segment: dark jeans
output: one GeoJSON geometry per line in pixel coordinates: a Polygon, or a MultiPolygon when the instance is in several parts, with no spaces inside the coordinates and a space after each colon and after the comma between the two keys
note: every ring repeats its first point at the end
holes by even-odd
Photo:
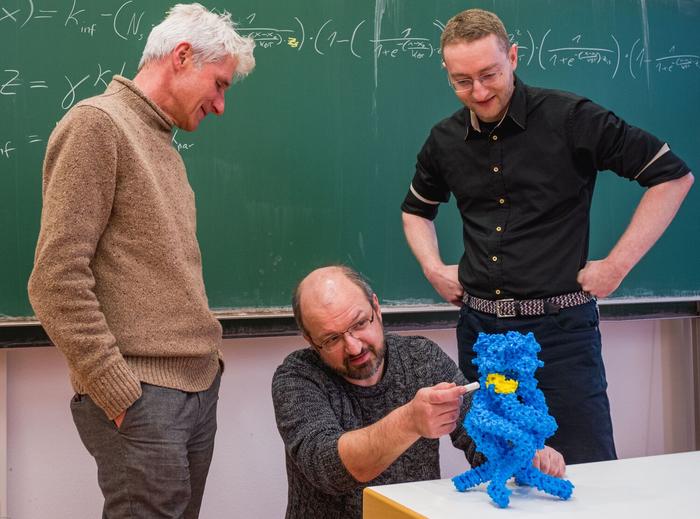
{"type": "Polygon", "coordinates": [[[476,356],[472,349],[479,332],[500,334],[509,331],[532,332],[542,349],[538,355],[545,365],[536,371],[538,386],[543,392],[551,415],[557,420],[558,430],[546,443],[563,454],[567,464],[571,464],[616,459],[608,397],[606,392],[607,384],[602,356],[597,303],[593,301],[586,304],[561,310],[556,314],[533,317],[501,318],[465,307],[461,309],[457,331],[459,366],[469,381],[479,379],[476,366],[471,362],[476,356]]]}
{"type": "Polygon", "coordinates": [[[75,395],[71,403],[73,418],[82,441],[97,463],[99,485],[105,498],[102,519],[171,518],[194,519],[198,517],[206,479],[211,461],[217,424],[216,415],[220,377],[220,373],[208,390],[191,393],[142,383],[143,395],[128,410],[119,429],[87,395],[75,395]]]}

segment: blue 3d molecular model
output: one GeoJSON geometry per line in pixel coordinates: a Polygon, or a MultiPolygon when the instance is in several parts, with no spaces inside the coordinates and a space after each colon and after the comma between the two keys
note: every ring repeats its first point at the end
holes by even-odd
{"type": "Polygon", "coordinates": [[[574,486],[570,481],[546,475],[533,466],[532,461],[536,451],[543,448],[545,440],[556,431],[557,425],[553,417],[549,415],[543,393],[537,387],[537,381],[534,376],[535,370],[544,365],[537,357],[540,347],[531,332],[526,335],[511,331],[504,334],[480,334],[473,348],[477,355],[473,362],[478,367],[480,390],[475,393],[470,410],[464,420],[465,428],[476,444],[477,450],[486,456],[487,462],[451,479],[458,491],[463,492],[482,483],[490,481],[486,492],[500,508],[508,507],[511,492],[505,484],[513,476],[516,484],[532,486],[552,495],[567,499],[571,496],[574,486]]]}

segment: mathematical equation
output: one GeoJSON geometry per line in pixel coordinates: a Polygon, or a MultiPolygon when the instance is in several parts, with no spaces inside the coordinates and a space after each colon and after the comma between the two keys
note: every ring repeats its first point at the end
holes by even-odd
{"type": "MultiPolygon", "coordinates": [[[[428,33],[421,33],[409,25],[391,35],[381,36],[381,27],[376,27],[372,20],[362,19],[356,22],[342,23],[332,17],[309,25],[294,15],[287,26],[277,27],[257,22],[259,16],[254,11],[243,18],[237,28],[238,32],[255,40],[259,50],[283,47],[297,51],[309,49],[317,55],[324,56],[336,50],[344,50],[357,59],[368,57],[396,59],[403,58],[419,60],[440,56],[439,39],[444,27],[444,22],[434,19],[428,33]]],[[[639,75],[640,69],[651,65],[656,72],[672,73],[700,68],[700,53],[677,52],[673,44],[663,55],[654,57],[638,38],[625,48],[613,33],[604,42],[587,42],[584,34],[563,35],[557,43],[551,43],[555,36],[549,27],[540,36],[527,29],[517,29],[509,36],[520,48],[520,62],[527,66],[534,65],[543,70],[557,67],[600,66],[609,68],[611,77],[615,78],[623,66],[634,79],[639,75]]],[[[94,4],[83,0],[69,0],[64,10],[40,8],[39,0],[21,0],[15,8],[0,6],[0,31],[5,26],[12,26],[20,30],[29,25],[36,25],[53,21],[91,36],[106,32],[123,40],[143,40],[144,36],[143,26],[151,26],[144,22],[145,11],[133,0],[126,0],[112,9],[94,9],[94,4]]]]}
{"type": "Polygon", "coordinates": [[[585,44],[583,34],[577,34],[565,41],[563,45],[547,48],[546,44],[553,30],[548,28],[537,42],[529,30],[517,31],[510,35],[511,41],[518,44],[520,61],[524,61],[527,66],[535,62],[540,69],[545,70],[557,67],[574,67],[580,65],[601,65],[609,68],[611,78],[616,78],[622,66],[627,70],[632,78],[636,79],[643,67],[651,66],[654,71],[666,73],[687,71],[693,69],[700,70],[700,54],[679,53],[674,44],[660,57],[652,57],[649,50],[641,44],[641,38],[634,39],[628,50],[622,49],[618,38],[611,34],[607,46],[594,44],[590,45],[585,44]]]}
{"type": "MultiPolygon", "coordinates": [[[[316,54],[323,56],[337,49],[344,49],[354,57],[360,59],[365,57],[422,59],[440,57],[439,38],[444,28],[444,23],[437,19],[432,21],[433,29],[430,34],[420,34],[412,27],[405,27],[398,34],[386,37],[363,34],[372,24],[365,19],[342,29],[335,19],[327,19],[310,31],[297,16],[291,26],[278,28],[253,25],[257,15],[253,12],[238,28],[239,33],[252,37],[260,48],[267,49],[279,46],[301,51],[307,43],[316,54]]],[[[633,78],[637,78],[642,68],[651,65],[656,72],[681,72],[693,69],[700,70],[700,54],[678,52],[675,45],[671,45],[661,56],[653,57],[648,49],[641,44],[641,37],[635,40],[624,50],[614,33],[602,44],[587,42],[583,34],[577,33],[560,37],[561,43],[553,44],[553,29],[549,28],[537,39],[529,29],[518,29],[509,35],[512,42],[518,44],[520,62],[526,66],[538,66],[542,71],[557,67],[600,66],[609,68],[611,78],[615,78],[623,67],[633,78]]]]}
{"type": "MultiPolygon", "coordinates": [[[[268,52],[288,52],[291,60],[296,53],[311,53],[321,59],[338,59],[348,55],[351,60],[373,59],[376,73],[381,64],[396,60],[418,60],[441,59],[439,40],[445,24],[437,19],[418,25],[393,26],[390,31],[379,22],[368,18],[351,21],[328,18],[310,21],[293,16],[283,25],[267,23],[256,13],[250,13],[238,22],[238,33],[255,39],[257,56],[261,63],[268,52]]],[[[571,30],[546,28],[536,31],[526,28],[516,28],[509,36],[511,41],[518,44],[519,67],[532,67],[544,72],[578,69],[596,71],[598,77],[614,79],[624,76],[635,80],[655,74],[696,74],[700,72],[700,52],[678,47],[671,40],[661,52],[650,49],[641,38],[621,38],[613,34],[593,37],[588,33],[571,30]]],[[[145,27],[151,27],[147,14],[136,0],[128,0],[113,4],[115,9],[97,8],[86,0],[66,0],[65,9],[42,9],[41,0],[19,0],[15,7],[8,7],[8,2],[0,2],[0,45],[7,46],[6,38],[13,39],[11,27],[18,32],[47,23],[53,23],[95,38],[106,39],[124,47],[121,54],[137,61],[136,41],[143,39],[145,27]]],[[[27,60],[34,68],[26,68],[21,61],[13,62],[6,57],[0,67],[0,113],[7,120],[6,107],[20,96],[50,95],[64,112],[79,100],[103,92],[114,74],[129,75],[135,71],[126,69],[126,62],[82,64],[48,75],[35,67],[39,60],[27,60]]],[[[0,160],[16,154],[19,146],[42,141],[41,130],[0,141],[0,160]]],[[[185,152],[194,145],[177,142],[174,138],[173,145],[185,152]]]]}
{"type": "MultiPolygon", "coordinates": [[[[19,94],[33,95],[52,90],[56,90],[60,99],[60,106],[62,110],[67,110],[80,100],[103,92],[114,74],[124,75],[126,63],[122,62],[118,68],[107,68],[98,63],[92,68],[92,72],[85,74],[70,74],[54,80],[26,77],[19,69],[9,68],[0,70],[0,109],[3,108],[3,98],[11,102],[19,94]]],[[[45,142],[50,129],[42,128],[43,132],[31,133],[4,139],[0,135],[0,159],[9,159],[26,146],[45,142]]],[[[189,149],[193,145],[179,144],[173,138],[173,145],[177,147],[178,151],[189,149]]]]}
{"type": "Polygon", "coordinates": [[[37,145],[46,141],[45,139],[36,134],[25,135],[22,142],[14,142],[12,139],[8,140],[0,138],[0,159],[10,159],[18,150],[18,146],[28,145],[37,145]]]}
{"type": "MultiPolygon", "coordinates": [[[[581,33],[565,36],[562,43],[548,47],[553,38],[551,28],[545,30],[542,36],[536,39],[531,31],[519,29],[509,35],[512,42],[518,44],[520,63],[526,66],[536,66],[543,70],[565,67],[592,66],[607,67],[611,78],[615,78],[623,67],[634,80],[640,75],[641,69],[650,66],[655,72],[670,73],[700,69],[700,54],[678,52],[674,44],[661,56],[653,57],[648,49],[641,44],[641,38],[635,39],[627,49],[623,49],[618,38],[613,34],[602,44],[589,44],[581,33]]],[[[298,17],[294,17],[294,24],[284,28],[262,27],[251,27],[257,15],[251,13],[237,30],[243,34],[254,38],[259,48],[267,49],[285,45],[300,52],[306,43],[312,46],[314,52],[322,56],[336,49],[345,49],[354,57],[360,59],[369,55],[375,58],[405,58],[418,60],[440,56],[439,39],[445,24],[437,19],[431,22],[436,31],[429,35],[417,33],[413,27],[406,27],[395,36],[378,38],[365,36],[361,33],[371,25],[364,19],[344,30],[340,28],[334,19],[325,20],[316,29],[309,31],[298,17]]]]}
{"type": "Polygon", "coordinates": [[[71,0],[71,7],[64,10],[54,9],[41,9],[42,0],[24,0],[20,7],[8,8],[0,5],[0,31],[9,26],[19,29],[49,23],[60,23],[70,30],[76,30],[90,37],[105,31],[124,40],[142,40],[146,35],[142,30],[142,21],[146,11],[138,9],[133,0],[126,0],[114,9],[103,9],[99,11],[90,11],[84,7],[94,7],[94,3],[86,0],[71,0]]]}
{"type": "MultiPolygon", "coordinates": [[[[9,139],[4,139],[0,136],[0,159],[8,159],[23,150],[19,148],[27,147],[31,145],[37,145],[46,142],[46,138],[38,134],[26,134],[21,141],[9,139]]],[[[177,149],[178,152],[182,153],[193,149],[196,143],[183,141],[178,135],[179,131],[175,129],[172,135],[171,142],[172,146],[177,149]]]]}
{"type": "MultiPolygon", "coordinates": [[[[623,67],[636,80],[642,67],[650,64],[653,70],[660,73],[679,73],[692,70],[700,72],[700,55],[680,52],[673,45],[664,55],[652,58],[648,50],[636,38],[628,51],[623,52],[618,39],[610,34],[611,45],[607,47],[584,44],[584,37],[581,33],[570,37],[566,44],[548,48],[544,47],[552,31],[548,29],[537,44],[530,30],[516,32],[510,35],[512,41],[518,44],[520,64],[526,66],[536,66],[543,70],[554,69],[558,67],[595,66],[608,67],[611,78],[615,78],[623,67]]],[[[43,90],[51,87],[63,88],[65,92],[60,103],[62,109],[67,110],[79,99],[85,96],[79,90],[84,84],[96,92],[105,87],[113,74],[123,75],[126,61],[117,68],[108,68],[97,62],[92,73],[65,75],[61,78],[51,80],[38,77],[25,77],[19,68],[0,68],[0,96],[13,96],[24,90],[43,90]]],[[[325,20],[313,37],[307,38],[300,20],[299,24],[300,37],[290,34],[292,29],[275,29],[260,27],[240,27],[240,32],[252,36],[263,49],[286,44],[297,50],[302,50],[306,41],[313,41],[314,52],[322,56],[339,45],[346,44],[350,53],[357,58],[363,58],[356,44],[357,31],[364,25],[365,19],[355,26],[349,38],[343,38],[336,29],[323,38],[319,38],[333,21],[325,20]],[[321,40],[325,41],[326,46],[318,45],[321,40]]],[[[395,59],[403,55],[413,59],[429,58],[439,53],[439,48],[435,47],[427,38],[415,36],[411,27],[407,27],[396,37],[371,39],[373,57],[395,59]]],[[[437,20],[434,25],[441,27],[437,20]]]]}
{"type": "Polygon", "coordinates": [[[310,47],[314,53],[323,56],[335,49],[345,49],[354,57],[360,59],[367,56],[367,50],[362,44],[370,42],[375,57],[384,56],[394,58],[404,55],[414,59],[421,59],[439,54],[439,48],[427,37],[413,35],[413,30],[410,26],[402,30],[400,34],[389,38],[371,38],[366,35],[362,36],[362,31],[371,26],[366,19],[361,20],[346,30],[335,19],[331,18],[322,21],[316,26],[310,29],[297,17],[293,17],[293,24],[288,27],[272,27],[256,23],[257,13],[250,13],[236,29],[240,34],[254,39],[258,48],[267,49],[280,46],[299,51],[310,47]]]}
{"type": "MultiPolygon", "coordinates": [[[[64,93],[60,105],[63,110],[68,110],[76,101],[88,96],[92,93],[102,92],[114,74],[123,75],[126,64],[124,61],[119,69],[103,68],[101,64],[95,65],[95,74],[86,74],[81,77],[77,75],[64,75],[62,79],[57,80],[56,88],[62,88],[64,93]],[[86,91],[83,85],[90,88],[86,91]]],[[[50,82],[45,79],[25,79],[19,69],[0,69],[0,96],[14,96],[23,90],[50,89],[50,82]]]]}

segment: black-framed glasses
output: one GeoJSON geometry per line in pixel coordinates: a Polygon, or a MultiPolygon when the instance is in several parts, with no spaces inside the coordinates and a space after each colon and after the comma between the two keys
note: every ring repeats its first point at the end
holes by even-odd
{"type": "Polygon", "coordinates": [[[361,318],[345,330],[345,331],[332,334],[316,345],[320,349],[329,352],[335,351],[342,344],[342,340],[347,333],[355,339],[359,338],[354,334],[361,333],[368,329],[373,322],[375,317],[375,311],[373,306],[371,306],[371,318],[361,318]]]}
{"type": "Polygon", "coordinates": [[[495,86],[503,72],[500,70],[496,70],[482,75],[474,79],[469,78],[459,79],[452,79],[449,75],[447,76],[449,85],[453,88],[456,93],[469,92],[473,90],[475,81],[476,82],[480,83],[483,87],[488,88],[495,86]]]}

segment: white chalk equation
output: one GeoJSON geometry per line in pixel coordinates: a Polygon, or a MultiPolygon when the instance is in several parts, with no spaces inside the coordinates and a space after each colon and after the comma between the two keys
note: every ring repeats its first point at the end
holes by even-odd
{"type": "MultiPolygon", "coordinates": [[[[3,107],[3,100],[14,103],[17,96],[22,94],[31,95],[35,92],[48,91],[57,91],[56,97],[62,110],[67,110],[80,100],[103,92],[114,74],[123,75],[126,63],[122,62],[118,68],[108,68],[99,63],[95,64],[88,73],[84,74],[77,73],[65,75],[61,78],[49,79],[40,79],[24,75],[19,68],[12,68],[0,69],[0,114],[3,107]]],[[[24,145],[34,145],[45,142],[46,137],[40,132],[17,136],[11,136],[4,139],[0,137],[0,159],[10,159],[15,153],[19,153],[24,145]]],[[[40,129],[47,134],[51,131],[49,127],[40,129]]]]}
{"type": "MultiPolygon", "coordinates": [[[[19,88],[25,85],[25,83],[21,77],[21,72],[17,69],[2,69],[0,76],[0,96],[9,96],[16,95],[19,88]]],[[[27,80],[26,85],[28,89],[48,88],[46,80],[27,80]]]]}
{"type": "Polygon", "coordinates": [[[694,54],[677,54],[674,46],[669,49],[669,54],[663,57],[652,59],[646,59],[643,54],[641,54],[639,60],[645,62],[651,62],[657,72],[680,72],[692,69],[700,69],[700,55],[694,54]]]}
{"type": "Polygon", "coordinates": [[[50,81],[46,79],[25,79],[21,71],[15,68],[0,69],[0,99],[4,96],[14,96],[20,93],[37,89],[50,89],[53,84],[55,89],[59,89],[63,96],[59,104],[63,110],[68,110],[78,100],[104,91],[113,75],[118,74],[123,76],[126,65],[124,61],[119,68],[107,68],[98,63],[92,68],[93,72],[83,75],[76,73],[69,75],[63,75],[62,79],[55,78],[50,81]]]}
{"type": "Polygon", "coordinates": [[[10,158],[11,154],[16,150],[11,140],[4,141],[4,145],[0,139],[0,158],[10,158]]]}
{"type": "Polygon", "coordinates": [[[0,135],[0,159],[10,159],[18,152],[22,151],[25,146],[36,145],[45,142],[45,138],[37,134],[27,134],[19,141],[11,139],[3,139],[0,135]]]}
{"type": "MultiPolygon", "coordinates": [[[[422,24],[422,28],[407,24],[389,31],[384,27],[375,27],[373,19],[342,20],[332,17],[311,21],[292,15],[283,25],[271,24],[255,11],[238,20],[238,32],[255,40],[260,52],[281,48],[296,52],[310,52],[323,57],[336,57],[338,53],[345,53],[356,59],[440,59],[439,38],[444,29],[444,22],[437,19],[422,24]]],[[[536,31],[526,28],[517,28],[510,36],[513,42],[518,43],[520,63],[525,66],[535,66],[544,71],[565,68],[597,67],[606,71],[613,79],[623,72],[635,79],[644,71],[662,73],[680,73],[700,70],[700,53],[692,49],[682,49],[671,41],[663,52],[653,52],[642,44],[641,36],[626,42],[614,33],[594,38],[583,32],[546,28],[536,31]]],[[[13,8],[0,4],[0,35],[8,34],[7,27],[20,31],[50,23],[56,23],[70,30],[76,30],[89,37],[101,36],[119,40],[143,40],[153,25],[144,7],[150,4],[134,0],[118,1],[105,8],[106,2],[90,2],[86,0],[66,0],[61,9],[47,0],[18,0],[13,8]]]]}
{"type": "MultiPolygon", "coordinates": [[[[278,26],[256,23],[257,15],[253,13],[246,17],[238,28],[239,32],[254,39],[261,49],[286,48],[299,52],[306,48],[321,56],[328,56],[333,51],[348,52],[352,57],[360,59],[372,57],[393,59],[406,58],[418,60],[433,58],[440,59],[439,39],[445,24],[439,20],[432,20],[432,29],[422,32],[411,26],[406,26],[396,34],[389,35],[383,30],[380,38],[368,33],[372,26],[371,20],[364,19],[348,24],[331,18],[312,24],[305,24],[299,17],[294,17],[287,26],[278,26]]],[[[654,71],[661,73],[677,73],[700,68],[700,55],[692,52],[678,52],[674,44],[657,55],[652,55],[649,49],[643,46],[640,37],[625,44],[614,34],[609,34],[601,41],[592,41],[591,37],[582,32],[565,33],[548,28],[536,35],[529,29],[518,29],[510,35],[511,41],[518,44],[520,63],[525,66],[535,66],[544,71],[560,68],[598,67],[605,70],[613,79],[624,71],[636,80],[642,69],[651,64],[654,71]]]]}
{"type": "Polygon", "coordinates": [[[277,47],[285,47],[298,52],[306,48],[318,55],[325,56],[335,51],[345,52],[357,59],[368,58],[373,56],[391,58],[407,57],[415,59],[422,59],[439,53],[439,47],[435,43],[435,34],[423,35],[415,34],[414,27],[405,27],[397,35],[377,38],[369,34],[372,25],[366,18],[349,24],[330,18],[311,24],[306,24],[298,17],[293,17],[289,24],[284,26],[274,26],[257,23],[257,13],[250,13],[237,28],[238,32],[255,40],[257,46],[266,49],[277,47]]]}
{"type": "MultiPolygon", "coordinates": [[[[0,135],[0,159],[7,159],[11,158],[24,147],[30,145],[35,145],[45,143],[46,139],[44,136],[37,134],[26,134],[21,141],[10,139],[3,139],[0,135]]],[[[172,134],[171,143],[174,148],[180,153],[191,150],[195,147],[195,142],[183,142],[178,136],[179,130],[175,129],[172,134]]]]}
{"type": "MultiPolygon", "coordinates": [[[[10,159],[17,153],[22,151],[25,146],[42,144],[46,142],[46,138],[42,135],[36,134],[27,134],[19,141],[15,139],[4,139],[0,135],[0,159],[10,159]]],[[[195,146],[195,142],[183,142],[178,136],[178,129],[175,129],[172,134],[171,143],[174,148],[180,153],[192,150],[195,146]]]]}
{"type": "Polygon", "coordinates": [[[178,152],[187,151],[192,149],[195,145],[195,143],[189,142],[184,142],[178,139],[178,131],[177,127],[173,132],[171,140],[171,144],[176,148],[178,152]]]}
{"type": "Polygon", "coordinates": [[[310,48],[317,54],[323,56],[333,49],[338,48],[345,48],[354,58],[363,58],[357,47],[357,35],[361,27],[365,24],[366,20],[362,20],[346,31],[339,27],[338,22],[332,18],[321,21],[311,29],[306,27],[300,18],[294,16],[289,26],[277,27],[256,23],[257,13],[250,13],[237,28],[237,31],[243,35],[254,39],[257,46],[263,49],[269,49],[274,47],[283,46],[296,51],[302,51],[305,47],[310,48]]]}
{"type": "MultiPolygon", "coordinates": [[[[19,30],[28,30],[34,26],[42,26],[48,23],[58,23],[69,30],[75,30],[87,36],[92,37],[103,32],[124,40],[143,40],[152,26],[148,25],[144,33],[143,18],[146,12],[133,0],[126,0],[116,5],[114,9],[96,8],[95,3],[84,0],[71,0],[65,4],[64,9],[42,9],[41,5],[50,3],[42,0],[24,0],[17,3],[18,7],[9,8],[0,4],[0,32],[9,27],[13,27],[19,30]]],[[[56,2],[50,2],[53,6],[56,2]]]]}
{"type": "Polygon", "coordinates": [[[635,80],[641,73],[641,69],[651,64],[653,70],[660,73],[677,73],[691,70],[700,71],[700,55],[689,53],[679,53],[674,44],[654,57],[641,43],[641,38],[635,39],[627,48],[623,48],[618,37],[610,33],[608,41],[592,42],[582,33],[577,33],[572,36],[565,36],[558,41],[562,43],[553,43],[552,29],[547,29],[539,40],[535,38],[530,30],[525,29],[509,34],[511,41],[518,44],[520,62],[527,66],[536,66],[545,71],[557,68],[573,68],[585,66],[599,66],[607,69],[613,80],[623,69],[635,80]]]}
{"type": "MultiPolygon", "coordinates": [[[[14,121],[20,101],[27,104],[45,96],[57,111],[66,111],[80,100],[103,92],[114,74],[127,75],[135,72],[126,68],[125,56],[135,64],[143,45],[142,40],[162,13],[143,0],[124,0],[93,2],[86,0],[0,0],[0,45],[8,50],[0,66],[0,116],[12,127],[21,126],[14,121]],[[61,30],[76,32],[80,35],[70,38],[72,47],[61,50],[71,56],[66,65],[57,66],[56,56],[41,45],[18,46],[22,32],[39,41],[49,23],[61,30]],[[85,41],[85,52],[81,54],[81,44],[75,41],[85,41]]],[[[273,17],[269,14],[250,12],[237,20],[238,32],[257,41],[256,55],[260,64],[273,53],[292,62],[301,55],[312,56],[314,60],[334,60],[340,63],[371,61],[375,71],[368,67],[367,81],[374,81],[375,88],[382,88],[376,80],[378,70],[400,60],[409,63],[442,59],[439,43],[445,22],[431,17],[410,23],[379,21],[371,16],[354,18],[282,15],[273,17]]],[[[654,76],[690,77],[695,82],[700,72],[700,51],[695,40],[671,33],[650,40],[643,35],[621,29],[618,34],[579,30],[573,23],[554,27],[517,27],[508,37],[519,46],[519,69],[531,68],[546,82],[547,74],[589,78],[595,73],[595,81],[636,80],[643,89],[654,76]]],[[[17,153],[30,137],[23,135],[7,136],[0,143],[0,158],[7,158],[17,153]]],[[[314,66],[299,67],[299,81],[314,74],[314,66]]],[[[190,150],[194,144],[180,142],[174,135],[173,144],[180,152],[190,150]]],[[[323,80],[328,69],[319,66],[317,80],[323,80]]],[[[339,66],[340,75],[347,73],[339,66]]]]}
{"type": "Polygon", "coordinates": [[[440,52],[439,46],[434,46],[432,42],[429,38],[413,35],[413,29],[407,26],[398,37],[373,39],[369,40],[373,45],[374,53],[377,58],[385,57],[396,58],[402,54],[408,57],[419,60],[432,57],[440,52]]]}

